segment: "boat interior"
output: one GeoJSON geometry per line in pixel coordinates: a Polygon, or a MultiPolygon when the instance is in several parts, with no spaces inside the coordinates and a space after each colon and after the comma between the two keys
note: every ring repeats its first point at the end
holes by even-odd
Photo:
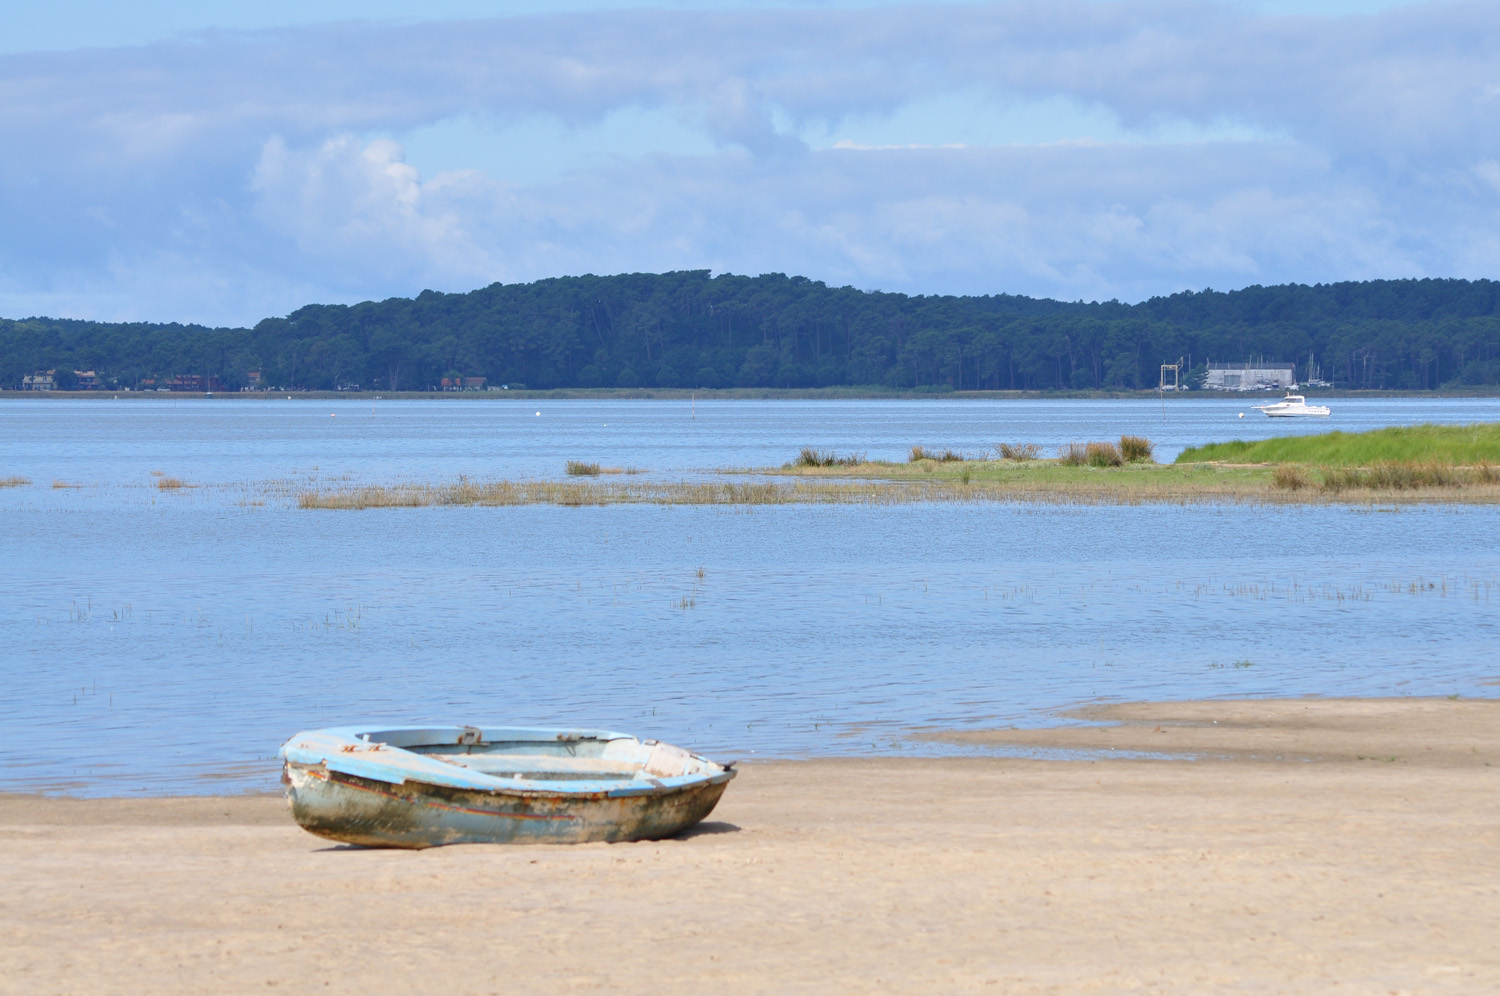
{"type": "Polygon", "coordinates": [[[362,742],[383,744],[493,777],[546,781],[645,780],[701,774],[716,774],[724,768],[674,745],[603,731],[567,731],[500,728],[454,727],[450,728],[373,731],[356,735],[362,742]]]}

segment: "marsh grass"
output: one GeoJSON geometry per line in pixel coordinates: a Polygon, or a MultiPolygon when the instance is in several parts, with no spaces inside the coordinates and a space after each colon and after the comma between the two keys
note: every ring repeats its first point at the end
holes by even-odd
{"type": "Polygon", "coordinates": [[[1362,433],[1332,432],[1307,436],[1287,436],[1253,442],[1235,441],[1188,448],[1176,458],[1177,464],[1207,461],[1234,463],[1299,463],[1308,465],[1369,467],[1379,463],[1437,463],[1466,466],[1500,463],[1500,422],[1458,426],[1429,424],[1381,429],[1362,433]]]}
{"type": "Polygon", "coordinates": [[[1434,461],[1382,461],[1367,467],[1322,467],[1319,488],[1326,492],[1338,493],[1352,489],[1398,491],[1428,489],[1459,488],[1500,483],[1500,470],[1486,461],[1474,467],[1461,467],[1434,461]]]}
{"type": "Polygon", "coordinates": [[[597,506],[619,504],[697,505],[772,505],[814,503],[829,504],[890,504],[932,500],[945,489],[884,482],[857,483],[803,482],[788,485],[772,482],[725,483],[703,482],[669,482],[642,484],[542,481],[537,480],[477,482],[462,478],[451,484],[407,484],[388,486],[368,486],[326,491],[305,491],[296,496],[299,509],[355,509],[438,506],[511,506],[545,504],[569,506],[597,506]]]}
{"type": "Polygon", "coordinates": [[[1299,465],[1289,464],[1284,464],[1276,466],[1272,473],[1272,485],[1277,488],[1292,491],[1300,491],[1310,488],[1313,483],[1305,471],[1299,465]]]}
{"type": "Polygon", "coordinates": [[[913,463],[924,461],[930,461],[938,463],[957,462],[965,462],[971,458],[961,452],[950,449],[939,450],[930,450],[921,445],[914,445],[909,449],[908,462],[913,463]]]}
{"type": "Polygon", "coordinates": [[[602,466],[597,463],[568,460],[565,465],[565,473],[570,476],[630,475],[636,475],[646,473],[643,469],[631,467],[612,467],[602,466]]]}
{"type": "Polygon", "coordinates": [[[831,450],[824,451],[811,447],[803,447],[793,465],[805,467],[859,466],[865,462],[867,456],[863,453],[856,453],[838,454],[831,450]]]}
{"type": "Polygon", "coordinates": [[[173,477],[162,476],[157,479],[155,486],[160,490],[175,490],[184,488],[188,486],[183,480],[173,477]]]}
{"type": "Polygon", "coordinates": [[[82,488],[81,484],[67,482],[59,480],[53,480],[50,486],[54,489],[69,489],[82,488]]]}
{"type": "Polygon", "coordinates": [[[1093,441],[1085,444],[1085,460],[1092,467],[1113,467],[1120,466],[1124,461],[1119,448],[1114,443],[1105,441],[1093,441]]]}
{"type": "Polygon", "coordinates": [[[1038,459],[1041,452],[1041,447],[1035,443],[1013,444],[1003,442],[995,444],[994,450],[1001,459],[1018,462],[1024,462],[1038,459]]]}
{"type": "Polygon", "coordinates": [[[1259,485],[1243,486],[1255,472],[1157,468],[1128,472],[1134,480],[1122,482],[1099,476],[1061,470],[1049,461],[1024,465],[972,462],[938,475],[908,464],[863,465],[859,468],[783,468],[778,472],[799,477],[794,483],[772,481],[730,482],[667,482],[635,483],[576,480],[475,481],[465,478],[446,484],[417,483],[284,491],[299,508],[348,510],[440,506],[512,506],[531,505],[598,506],[622,504],[748,506],[809,504],[838,505],[894,505],[933,502],[1032,502],[1052,504],[1137,504],[1272,500],[1261,471],[1259,485]],[[911,476],[894,480],[863,474],[888,468],[911,476]],[[843,479],[801,475],[852,474],[843,479]],[[1173,479],[1154,483],[1156,475],[1173,479]],[[1015,473],[993,476],[1008,468],[1015,473]]]}
{"type": "Polygon", "coordinates": [[[1057,459],[1062,466],[1083,466],[1087,461],[1087,452],[1085,444],[1071,442],[1059,447],[1057,459]]]}
{"type": "Polygon", "coordinates": [[[1151,461],[1154,447],[1150,440],[1143,437],[1131,435],[1121,435],[1119,443],[1119,450],[1123,460],[1131,463],[1151,461]]]}
{"type": "Polygon", "coordinates": [[[22,476],[12,476],[8,477],[0,478],[0,488],[28,486],[32,483],[29,478],[22,476]]]}

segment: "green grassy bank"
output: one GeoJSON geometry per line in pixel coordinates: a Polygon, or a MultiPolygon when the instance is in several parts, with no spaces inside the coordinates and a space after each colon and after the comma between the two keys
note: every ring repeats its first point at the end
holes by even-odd
{"type": "Polygon", "coordinates": [[[1283,437],[1253,442],[1234,441],[1189,448],[1176,458],[1178,464],[1210,462],[1229,463],[1292,463],[1325,466],[1372,466],[1379,463],[1439,463],[1464,466],[1500,462],[1500,423],[1459,426],[1429,424],[1352,433],[1336,431],[1320,435],[1283,437]]]}

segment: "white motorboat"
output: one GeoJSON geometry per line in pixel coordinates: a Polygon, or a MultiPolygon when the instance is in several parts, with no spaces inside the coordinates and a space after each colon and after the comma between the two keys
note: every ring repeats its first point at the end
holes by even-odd
{"type": "Polygon", "coordinates": [[[1320,405],[1308,405],[1304,395],[1288,393],[1283,400],[1271,404],[1254,406],[1269,417],[1328,417],[1331,413],[1329,407],[1320,405]]]}

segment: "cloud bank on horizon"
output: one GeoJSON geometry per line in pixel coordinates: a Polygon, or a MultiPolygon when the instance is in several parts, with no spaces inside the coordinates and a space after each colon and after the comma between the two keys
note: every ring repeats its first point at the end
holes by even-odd
{"type": "Polygon", "coordinates": [[[1188,288],[1413,276],[1496,276],[1500,262],[1500,21],[1491,3],[1426,3],[1351,14],[1290,15],[1193,0],[1059,3],[590,11],[407,23],[347,21],[265,29],[202,31],[142,44],[0,53],[0,214],[0,314],[244,324],[312,302],[345,302],[570,274],[692,269],[797,273],[834,283],[917,293],[1016,293],[1063,298],[1135,300],[1188,288]]]}

